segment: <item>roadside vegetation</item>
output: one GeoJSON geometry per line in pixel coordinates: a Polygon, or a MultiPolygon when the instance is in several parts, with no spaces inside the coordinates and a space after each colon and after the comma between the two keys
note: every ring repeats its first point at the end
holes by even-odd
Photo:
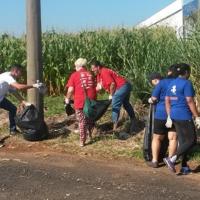
{"type": "MultiPolygon", "coordinates": [[[[153,28],[149,29],[145,28],[139,29],[126,29],[122,28],[110,30],[84,31],[77,33],[59,33],[54,30],[43,33],[42,37],[43,49],[43,55],[44,81],[48,87],[48,95],[44,101],[46,120],[51,119],[58,123],[62,122],[56,120],[60,118],[66,121],[66,116],[64,112],[63,98],[65,83],[74,68],[73,64],[76,59],[80,57],[85,57],[89,61],[97,59],[109,67],[115,70],[129,79],[133,83],[132,103],[137,105],[141,109],[136,110],[137,116],[140,122],[144,124],[146,110],[147,112],[146,100],[150,93],[151,88],[148,82],[148,75],[152,72],[159,72],[164,76],[168,67],[172,64],[178,62],[185,62],[191,64],[192,68],[191,80],[193,81],[196,91],[198,102],[200,101],[200,26],[197,24],[193,31],[189,32],[185,39],[178,37],[172,29],[164,27],[153,28]]],[[[95,135],[95,142],[91,145],[86,146],[81,152],[99,154],[106,156],[111,155],[115,157],[133,157],[142,158],[142,151],[141,151],[143,135],[143,130],[141,129],[136,136],[132,136],[124,140],[120,140],[112,136],[112,133],[108,134],[104,133],[100,135],[95,135]]],[[[19,38],[5,34],[0,34],[0,71],[6,71],[12,63],[19,63],[26,66],[26,54],[25,35],[19,38]]],[[[68,132],[61,127],[61,134],[59,131],[56,137],[43,142],[55,148],[62,148],[70,152],[80,152],[78,145],[78,134],[68,132]]],[[[198,146],[192,158],[200,163],[200,148],[198,146]]],[[[110,121],[110,113],[107,114],[98,124],[99,126],[110,121]]],[[[128,121],[124,120],[119,132],[125,132],[128,121]]],[[[1,134],[6,133],[6,129],[4,125],[0,129],[1,134]]],[[[107,97],[103,93],[100,98],[107,97]]],[[[26,76],[25,78],[21,81],[26,81],[26,76]]]]}

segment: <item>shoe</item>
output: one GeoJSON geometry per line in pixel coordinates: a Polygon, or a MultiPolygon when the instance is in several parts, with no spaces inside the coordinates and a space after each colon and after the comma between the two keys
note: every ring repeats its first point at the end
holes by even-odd
{"type": "Polygon", "coordinates": [[[154,161],[156,162],[149,161],[148,163],[147,161],[147,165],[150,167],[154,168],[158,168],[159,167],[158,162],[154,161]]]}
{"type": "Polygon", "coordinates": [[[129,131],[130,134],[133,133],[135,134],[136,130],[135,125],[136,127],[135,123],[135,119],[131,119],[131,121],[129,131]]]}
{"type": "Polygon", "coordinates": [[[192,170],[188,167],[190,166],[185,166],[187,167],[182,167],[180,171],[181,174],[186,175],[193,173],[192,172],[192,170]]]}
{"type": "Polygon", "coordinates": [[[10,135],[15,135],[20,133],[20,131],[19,130],[15,128],[16,129],[10,130],[10,135]]]}
{"type": "Polygon", "coordinates": [[[174,163],[172,162],[171,161],[169,157],[167,157],[163,159],[164,162],[171,171],[175,173],[176,171],[174,163]]]}
{"type": "Polygon", "coordinates": [[[80,143],[80,147],[84,147],[85,145],[85,143],[81,141],[80,143]]]}
{"type": "Polygon", "coordinates": [[[5,146],[1,141],[0,144],[0,148],[4,147],[5,146]]]}

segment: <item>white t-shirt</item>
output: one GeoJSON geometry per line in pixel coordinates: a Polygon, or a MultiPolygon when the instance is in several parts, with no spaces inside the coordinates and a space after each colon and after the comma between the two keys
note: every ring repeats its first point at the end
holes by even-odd
{"type": "Polygon", "coordinates": [[[1,102],[9,91],[10,89],[10,84],[14,83],[17,81],[12,77],[10,72],[6,72],[1,74],[0,75],[0,102],[1,102]]]}

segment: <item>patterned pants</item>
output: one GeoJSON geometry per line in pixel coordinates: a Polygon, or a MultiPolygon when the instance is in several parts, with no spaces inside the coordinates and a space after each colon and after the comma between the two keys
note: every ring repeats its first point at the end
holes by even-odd
{"type": "Polygon", "coordinates": [[[76,117],[78,121],[79,125],[80,139],[81,142],[85,142],[87,138],[87,129],[90,133],[91,132],[94,126],[94,122],[85,116],[82,109],[77,109],[76,112],[76,117]]]}

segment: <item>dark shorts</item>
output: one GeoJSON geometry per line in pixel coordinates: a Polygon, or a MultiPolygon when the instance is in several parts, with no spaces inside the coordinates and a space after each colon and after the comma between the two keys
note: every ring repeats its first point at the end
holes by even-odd
{"type": "Polygon", "coordinates": [[[165,126],[166,122],[166,120],[154,119],[154,134],[163,135],[167,135],[169,131],[177,132],[176,131],[175,127],[173,124],[172,128],[168,128],[165,126]]]}

